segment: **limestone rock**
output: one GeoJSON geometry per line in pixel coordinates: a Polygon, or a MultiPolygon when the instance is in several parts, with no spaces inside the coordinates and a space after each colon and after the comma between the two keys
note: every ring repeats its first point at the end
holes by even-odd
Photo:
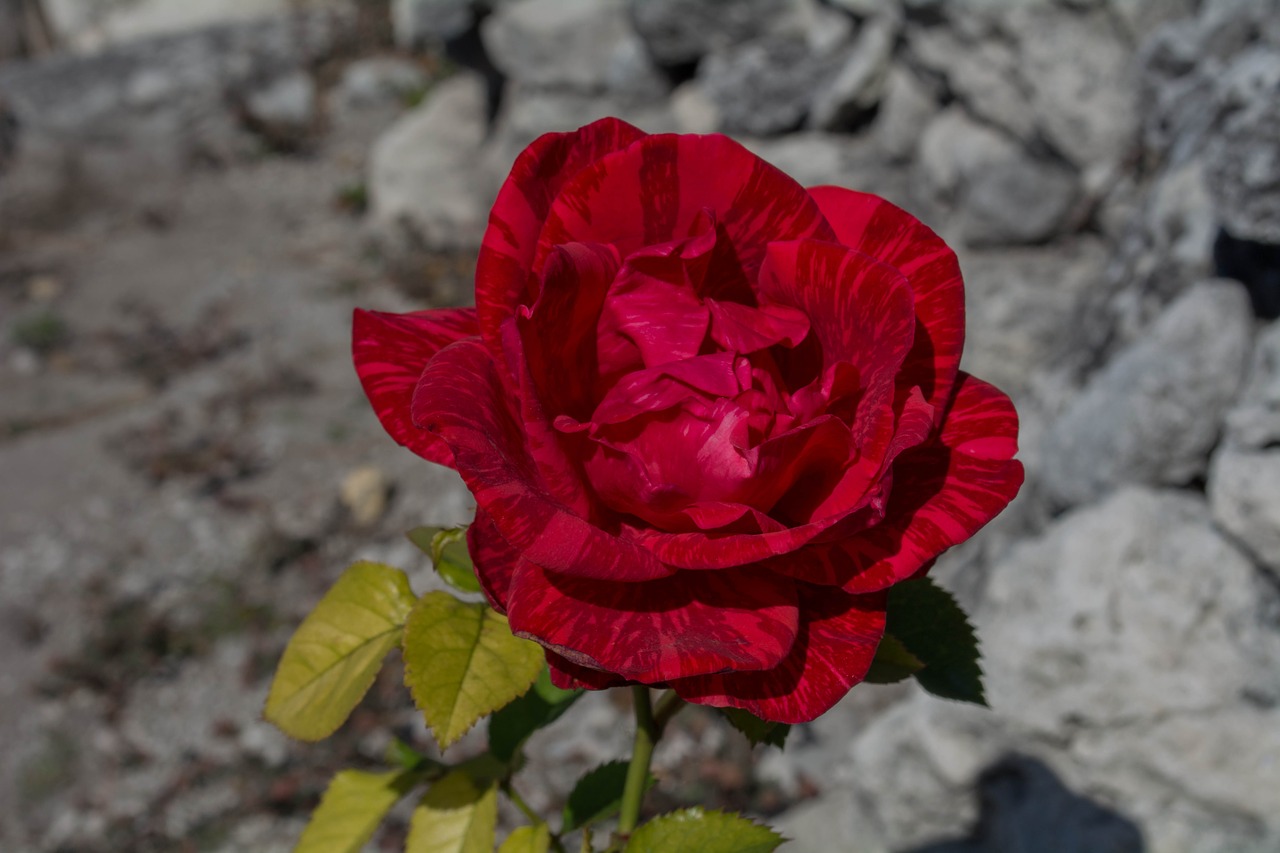
{"type": "Polygon", "coordinates": [[[643,44],[629,25],[624,0],[521,0],[506,4],[482,24],[482,36],[488,53],[501,71],[523,84],[541,87],[563,87],[586,92],[609,91],[651,98],[664,93],[666,86],[648,58],[643,44]]]}
{"type": "Polygon", "coordinates": [[[650,54],[662,65],[678,66],[693,63],[708,53],[723,50],[767,33],[777,36],[804,35],[809,22],[810,6],[803,0],[729,0],[725,2],[708,3],[703,0],[630,0],[630,9],[635,28],[647,44],[650,54]]]}
{"type": "Polygon", "coordinates": [[[369,188],[372,213],[376,222],[386,229],[404,229],[430,249],[459,249],[479,246],[492,197],[486,197],[487,182],[480,175],[476,155],[486,136],[486,92],[484,80],[472,74],[461,74],[437,85],[419,107],[404,115],[375,143],[370,162],[369,188]]]}
{"type": "Polygon", "coordinates": [[[1225,416],[1243,382],[1252,338],[1252,319],[1246,292],[1235,282],[1209,282],[1192,287],[1160,316],[1146,336],[1119,354],[1091,381],[1048,433],[1044,447],[1045,487],[1054,500],[1066,506],[1094,499],[1121,483],[1182,484],[1205,472],[1208,454],[1217,440],[1225,416]]]}

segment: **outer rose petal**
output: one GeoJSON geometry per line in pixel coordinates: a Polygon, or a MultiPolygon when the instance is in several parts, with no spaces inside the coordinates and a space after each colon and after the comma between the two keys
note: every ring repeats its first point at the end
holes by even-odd
{"type": "Polygon", "coordinates": [[[919,322],[914,345],[899,376],[900,388],[921,387],[927,402],[934,406],[939,419],[950,396],[963,349],[965,308],[962,277],[956,256],[940,237],[916,218],[880,197],[835,186],[810,187],[809,192],[841,242],[898,269],[909,280],[915,299],[915,311],[919,322]]]}
{"type": "Polygon", "coordinates": [[[884,521],[860,534],[829,547],[813,546],[776,562],[776,570],[807,581],[841,586],[850,593],[884,589],[915,574],[945,550],[968,539],[1008,505],[1023,483],[1023,466],[1010,458],[1016,451],[1017,415],[1007,397],[992,386],[961,371],[954,400],[938,440],[905,452],[892,466],[893,483],[884,521]]]}
{"type": "Polygon", "coordinates": [[[438,351],[460,339],[476,335],[478,331],[475,308],[458,308],[399,314],[359,310],[354,311],[352,348],[354,364],[366,395],[384,428],[396,442],[433,462],[453,467],[453,457],[447,446],[435,436],[417,427],[410,417],[410,405],[415,387],[426,365],[438,351]]]}
{"type": "Polygon", "coordinates": [[[885,594],[849,595],[837,590],[801,584],[800,591],[801,626],[791,653],[775,668],[760,672],[735,672],[675,680],[670,685],[679,695],[691,702],[713,706],[742,708],[765,720],[787,723],[809,722],[827,711],[866,675],[885,630],[885,594]]]}
{"type": "MultiPolygon", "coordinates": [[[[768,242],[807,238],[834,240],[834,235],[813,200],[794,180],[727,137],[665,134],[644,137],[626,148],[600,158],[563,186],[548,215],[534,260],[535,271],[554,246],[574,240],[615,244],[624,257],[642,248],[690,235],[710,214],[736,254],[737,266],[753,281],[768,242]]],[[[709,280],[720,276],[713,268],[709,280]]],[[[718,291],[704,294],[720,298],[718,291]]]]}
{"type": "Polygon", "coordinates": [[[520,552],[512,547],[502,536],[490,517],[481,510],[477,510],[474,522],[467,529],[468,550],[473,562],[475,573],[488,600],[495,610],[503,614],[507,612],[508,591],[516,565],[520,558],[520,552]]]}
{"type": "Polygon", "coordinates": [[[796,583],[764,570],[748,567],[731,572],[686,572],[646,583],[618,583],[571,577],[544,570],[525,559],[518,566],[510,588],[508,616],[513,633],[533,639],[578,665],[614,673],[628,679],[648,683],[725,671],[752,671],[772,668],[787,655],[795,640],[798,620],[796,583]]]}
{"type": "Polygon", "coordinates": [[[645,549],[614,537],[569,510],[548,493],[527,450],[523,428],[513,415],[511,401],[488,350],[476,337],[452,344],[435,357],[421,376],[412,404],[414,422],[437,435],[452,449],[457,469],[483,511],[489,515],[504,538],[529,559],[561,572],[603,579],[638,581],[664,577],[672,572],[645,549]]]}
{"type": "Polygon", "coordinates": [[[545,654],[552,683],[561,689],[568,690],[578,689],[601,690],[626,684],[626,679],[616,675],[576,664],[550,650],[546,650],[545,654]]]}
{"type": "Polygon", "coordinates": [[[514,313],[517,304],[533,302],[532,295],[528,293],[530,272],[538,237],[549,209],[564,183],[584,168],[610,152],[619,150],[645,135],[641,130],[616,118],[604,118],[569,133],[549,133],[538,138],[518,157],[494,204],[477,262],[476,301],[482,337],[496,355],[500,350],[500,327],[514,313]]]}

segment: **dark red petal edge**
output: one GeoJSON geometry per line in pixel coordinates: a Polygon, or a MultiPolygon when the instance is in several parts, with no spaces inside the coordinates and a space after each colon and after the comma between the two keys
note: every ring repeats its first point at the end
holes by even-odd
{"type": "Polygon", "coordinates": [[[791,653],[775,668],[761,672],[737,672],[676,680],[669,684],[680,696],[693,703],[744,709],[765,720],[792,724],[808,722],[825,713],[865,677],[885,630],[885,594],[850,595],[835,589],[801,584],[800,589],[801,626],[791,653]]]}
{"type": "Polygon", "coordinates": [[[477,262],[476,285],[476,304],[482,336],[496,357],[500,351],[500,330],[503,323],[515,313],[516,305],[532,303],[529,278],[538,237],[551,205],[565,183],[584,168],[609,153],[624,148],[646,134],[633,126],[616,118],[604,118],[571,132],[545,134],[529,145],[517,158],[494,203],[477,262]]]}
{"type": "Polygon", "coordinates": [[[461,339],[477,335],[478,329],[475,308],[433,310],[403,314],[387,313],[357,309],[353,314],[352,335],[352,351],[355,368],[365,393],[384,428],[397,442],[430,461],[452,467],[453,459],[448,447],[436,437],[416,426],[411,419],[411,403],[415,387],[428,362],[443,348],[461,339]]]}

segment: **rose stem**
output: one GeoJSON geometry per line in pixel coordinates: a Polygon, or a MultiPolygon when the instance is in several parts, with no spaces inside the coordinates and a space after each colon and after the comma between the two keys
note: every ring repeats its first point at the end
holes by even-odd
{"type": "Polygon", "coordinates": [[[617,834],[625,838],[636,828],[645,791],[654,745],[661,735],[661,731],[655,720],[652,709],[649,688],[643,685],[636,685],[632,688],[636,721],[636,731],[633,752],[625,783],[617,834]]]}

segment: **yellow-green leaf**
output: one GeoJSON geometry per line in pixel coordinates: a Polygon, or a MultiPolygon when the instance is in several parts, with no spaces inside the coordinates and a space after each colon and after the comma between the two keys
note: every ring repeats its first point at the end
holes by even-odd
{"type": "Polygon", "coordinates": [[[545,823],[535,826],[523,826],[512,832],[499,848],[498,853],[548,853],[550,846],[550,829],[545,823]]]}
{"type": "Polygon", "coordinates": [[[450,585],[462,592],[481,593],[481,587],[475,574],[466,539],[466,528],[423,527],[414,528],[406,534],[412,543],[429,556],[437,573],[450,585]]]}
{"type": "Polygon", "coordinates": [[[395,771],[376,773],[346,770],[334,776],[295,848],[293,853],[359,853],[393,805],[412,788],[419,778],[418,774],[408,771],[395,771]]]}
{"type": "Polygon", "coordinates": [[[736,814],[693,808],[658,816],[645,824],[633,833],[625,849],[626,853],[771,853],[785,840],[774,831],[736,814]]]}
{"type": "Polygon", "coordinates": [[[405,682],[442,748],[448,746],[468,730],[477,720],[516,699],[531,686],[543,667],[544,656],[540,646],[511,634],[506,618],[483,604],[462,602],[441,591],[425,594],[409,616],[404,635],[405,682]]]}
{"type": "Polygon", "coordinates": [[[372,684],[388,651],[398,643],[415,599],[404,572],[385,565],[361,561],[350,566],[302,623],[287,645],[275,675],[265,706],[265,718],[293,737],[305,740],[318,740],[329,736],[344,722],[372,684]]]}
{"type": "Polygon", "coordinates": [[[426,793],[413,813],[405,848],[406,853],[492,853],[495,842],[497,814],[496,786],[478,787],[466,773],[454,772],[443,778],[426,793]]]}

